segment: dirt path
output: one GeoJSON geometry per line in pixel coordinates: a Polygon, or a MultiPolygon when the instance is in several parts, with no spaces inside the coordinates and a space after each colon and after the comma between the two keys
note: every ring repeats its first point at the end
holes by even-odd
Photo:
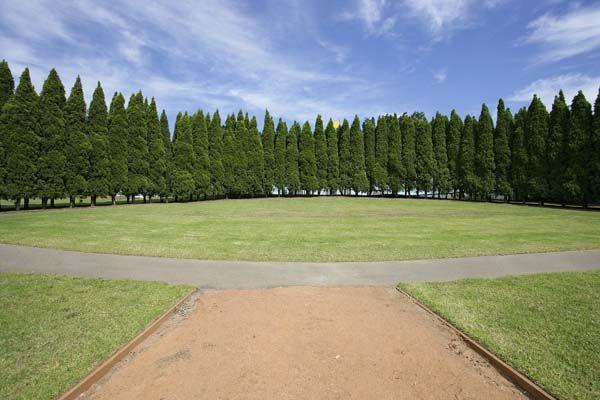
{"type": "Polygon", "coordinates": [[[238,290],[208,291],[198,298],[195,308],[185,317],[175,317],[160,331],[137,348],[136,354],[122,362],[101,382],[85,395],[86,399],[396,399],[521,399],[525,397],[484,360],[465,346],[452,332],[395,290],[386,288],[332,288],[294,287],[242,291],[238,290]]]}

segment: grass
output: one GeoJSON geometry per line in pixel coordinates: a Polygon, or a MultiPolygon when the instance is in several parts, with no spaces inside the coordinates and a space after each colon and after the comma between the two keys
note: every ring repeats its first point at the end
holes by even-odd
{"type": "Polygon", "coordinates": [[[433,200],[329,197],[325,198],[283,198],[209,201],[205,202],[68,209],[0,214],[0,242],[80,251],[183,258],[288,261],[363,261],[435,258],[600,248],[600,213],[513,205],[433,200]]]}
{"type": "Polygon", "coordinates": [[[151,321],[175,303],[189,288],[150,282],[116,281],[93,279],[0,273],[0,399],[54,399],[82,378],[98,364],[141,331],[151,321]]]}
{"type": "Polygon", "coordinates": [[[452,282],[399,285],[404,289],[435,310],[455,325],[559,398],[585,400],[600,399],[600,270],[591,272],[557,273],[493,279],[472,279],[452,282]]]}

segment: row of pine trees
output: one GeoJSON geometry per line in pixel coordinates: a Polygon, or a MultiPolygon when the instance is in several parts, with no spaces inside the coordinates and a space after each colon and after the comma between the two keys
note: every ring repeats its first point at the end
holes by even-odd
{"type": "Polygon", "coordinates": [[[360,194],[451,197],[457,199],[550,202],[587,206],[600,200],[600,94],[593,108],[580,91],[568,106],[562,91],[556,96],[550,112],[538,97],[534,97],[529,107],[520,109],[515,115],[499,100],[495,127],[488,107],[484,104],[478,118],[468,115],[463,119],[454,110],[449,117],[438,113],[429,121],[423,113],[381,116],[360,121],[358,117],[340,124],[329,120],[326,126],[318,115],[313,130],[310,123],[277,121],[266,111],[262,132],[258,130],[256,118],[241,113],[229,115],[222,121],[218,111],[212,113],[177,114],[172,136],[165,111],[159,115],[155,99],[148,100],[141,92],[131,95],[127,103],[121,93],[114,93],[108,106],[99,82],[87,108],[79,76],[67,97],[57,71],[51,70],[38,96],[32,84],[28,69],[23,72],[16,89],[8,64],[3,60],[0,65],[0,198],[15,200],[15,208],[28,207],[29,198],[41,198],[43,208],[60,198],[69,198],[72,206],[77,196],[89,196],[94,206],[98,197],[125,195],[129,203],[135,196],[180,201],[212,198],[281,195],[360,194]]]}

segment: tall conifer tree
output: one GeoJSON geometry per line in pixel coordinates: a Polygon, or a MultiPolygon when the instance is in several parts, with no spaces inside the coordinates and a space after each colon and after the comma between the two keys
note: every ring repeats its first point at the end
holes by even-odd
{"type": "Polygon", "coordinates": [[[150,201],[154,195],[161,195],[166,192],[167,184],[167,158],[163,140],[159,117],[155,99],[152,97],[149,107],[149,111],[147,115],[147,125],[148,129],[147,134],[149,157],[150,162],[149,173],[149,188],[148,193],[150,201]]]}
{"type": "MultiPolygon", "coordinates": [[[[376,127],[374,122],[372,119],[368,119],[363,123],[364,139],[365,167],[367,178],[369,182],[369,196],[375,190],[377,183],[377,178],[376,167],[377,163],[376,158],[376,127]]],[[[378,120],[382,120],[380,116],[378,120]]]]}
{"type": "Polygon", "coordinates": [[[193,175],[195,183],[195,193],[198,198],[201,196],[206,199],[210,191],[210,162],[209,153],[208,132],[204,115],[202,111],[199,111],[191,116],[191,125],[193,140],[193,144],[195,159],[195,166],[193,171],[193,175]]]}
{"type": "Polygon", "coordinates": [[[527,122],[525,132],[525,141],[528,155],[527,178],[527,189],[528,195],[542,204],[547,195],[548,188],[547,187],[546,150],[546,142],[548,134],[548,113],[542,101],[535,95],[527,111],[527,122]]]}
{"type": "Polygon", "coordinates": [[[410,196],[411,192],[415,187],[417,177],[416,168],[416,134],[415,125],[413,119],[405,113],[400,119],[400,126],[402,138],[402,163],[404,175],[403,178],[403,184],[405,191],[405,195],[410,196]]]}
{"type": "Polygon", "coordinates": [[[475,123],[474,118],[467,114],[462,129],[459,150],[457,161],[457,182],[459,190],[459,198],[463,199],[464,193],[473,196],[476,189],[475,160],[475,123]]]}
{"type": "Polygon", "coordinates": [[[342,194],[346,194],[351,187],[352,183],[352,167],[350,139],[350,127],[348,122],[345,118],[343,122],[337,131],[338,139],[339,163],[339,183],[342,194]]]}
{"type": "Polygon", "coordinates": [[[115,92],[111,101],[108,116],[108,151],[110,163],[110,172],[108,182],[108,192],[111,197],[113,206],[116,203],[116,195],[127,187],[128,167],[128,125],[127,114],[125,108],[125,98],[121,93],[115,92]]]}
{"type": "Polygon", "coordinates": [[[8,64],[5,59],[0,62],[0,113],[3,107],[13,94],[14,92],[14,79],[11,72],[8,64]]]}
{"type": "Polygon", "coordinates": [[[330,195],[335,194],[340,187],[339,161],[338,138],[337,130],[334,126],[333,122],[330,118],[328,122],[325,133],[327,144],[327,186],[330,195]]]}
{"type": "Polygon", "coordinates": [[[172,185],[173,189],[173,193],[177,200],[182,199],[190,200],[195,192],[194,174],[196,163],[196,159],[194,149],[192,128],[190,118],[186,112],[182,115],[178,115],[176,122],[176,138],[173,144],[173,161],[174,175],[172,185]]]}
{"type": "Polygon", "coordinates": [[[567,164],[566,155],[566,140],[568,139],[569,119],[569,108],[565,99],[564,94],[561,89],[559,95],[555,96],[551,112],[550,112],[548,137],[546,143],[546,154],[548,187],[548,196],[550,200],[557,201],[564,205],[566,201],[563,190],[565,179],[564,169],[567,164]]]}
{"type": "Polygon", "coordinates": [[[438,192],[438,197],[440,197],[442,193],[447,193],[450,188],[446,138],[446,129],[448,122],[447,117],[442,115],[438,112],[435,117],[432,124],[432,137],[435,162],[435,166],[433,184],[433,190],[438,192]]]}
{"type": "Polygon", "coordinates": [[[483,104],[481,112],[475,133],[475,171],[477,178],[477,196],[483,199],[489,199],[494,189],[494,144],[493,121],[489,112],[487,105],[483,104]]]}
{"type": "Polygon", "coordinates": [[[591,200],[591,189],[588,163],[591,161],[590,140],[592,128],[592,119],[593,119],[591,106],[581,90],[572,100],[569,129],[566,171],[566,183],[565,187],[570,200],[581,204],[586,208],[591,200]]]}
{"type": "Polygon", "coordinates": [[[210,162],[211,184],[211,192],[213,196],[218,196],[224,194],[224,170],[222,161],[223,143],[223,137],[220,116],[218,110],[213,115],[210,125],[209,134],[209,154],[210,162]]]}
{"type": "Polygon", "coordinates": [[[448,162],[448,166],[450,187],[453,192],[453,198],[456,198],[458,186],[458,182],[457,163],[460,146],[461,133],[463,128],[463,124],[462,120],[455,110],[452,110],[449,121],[447,125],[446,136],[446,143],[448,162]]]}
{"type": "Polygon", "coordinates": [[[128,125],[128,175],[126,193],[133,200],[137,194],[145,194],[149,186],[148,173],[149,166],[148,161],[148,155],[146,115],[143,96],[141,91],[136,94],[131,96],[127,109],[128,125]]]}
{"type": "Polygon", "coordinates": [[[350,131],[350,177],[351,179],[350,186],[357,197],[361,191],[362,192],[369,190],[369,183],[366,174],[365,167],[364,144],[360,121],[357,115],[355,116],[350,131]]]}
{"type": "Polygon", "coordinates": [[[422,113],[415,113],[412,117],[415,122],[416,174],[416,181],[417,197],[420,189],[424,190],[426,198],[428,193],[432,188],[433,175],[435,171],[435,159],[433,151],[433,147],[431,125],[422,113]]]}
{"type": "Polygon", "coordinates": [[[378,118],[375,134],[375,170],[374,168],[376,186],[383,196],[388,186],[388,175],[387,171],[388,167],[388,142],[389,128],[387,124],[387,120],[385,116],[378,118]]]}
{"type": "Polygon", "coordinates": [[[286,185],[289,193],[294,194],[300,189],[299,166],[298,140],[297,139],[301,132],[300,124],[295,121],[286,136],[286,185]]]}
{"type": "Polygon", "coordinates": [[[506,109],[503,101],[501,98],[498,103],[497,110],[496,127],[494,131],[494,163],[495,167],[494,171],[495,183],[494,191],[496,195],[501,195],[507,200],[511,197],[512,189],[510,183],[510,164],[511,158],[509,140],[511,128],[511,121],[510,110],[506,109]]]}
{"type": "MultiPolygon", "coordinates": [[[[223,180],[226,198],[231,196],[240,192],[239,188],[242,182],[239,175],[240,171],[239,165],[240,158],[244,158],[244,155],[239,153],[236,141],[236,123],[235,116],[231,115],[228,115],[226,120],[223,137],[223,149],[222,158],[224,174],[224,178],[223,180]]],[[[242,114],[242,119],[239,125],[240,130],[245,128],[242,114]]]]}
{"type": "Polygon", "coordinates": [[[318,184],[316,176],[316,168],[315,147],[314,140],[310,125],[307,121],[303,125],[298,141],[299,157],[298,164],[299,170],[300,188],[306,192],[307,195],[318,189],[318,184]]]}
{"type": "Polygon", "coordinates": [[[525,202],[527,198],[527,178],[528,156],[525,141],[525,131],[527,115],[527,111],[525,108],[521,108],[515,116],[515,120],[514,129],[511,138],[511,186],[516,200],[525,202]]]}
{"type": "Polygon", "coordinates": [[[267,109],[265,113],[262,136],[262,144],[264,159],[264,168],[265,172],[264,179],[264,193],[270,196],[275,185],[275,157],[274,153],[275,139],[275,131],[273,119],[267,109]]]}
{"type": "Polygon", "coordinates": [[[287,127],[285,122],[279,119],[276,130],[274,142],[274,184],[277,189],[278,195],[284,194],[284,190],[286,185],[286,151],[287,131],[287,127]]]}
{"type": "Polygon", "coordinates": [[[393,195],[396,196],[400,191],[402,187],[402,181],[404,174],[403,167],[401,158],[402,148],[400,128],[398,119],[396,115],[394,115],[387,118],[388,136],[388,156],[387,160],[388,184],[393,195]]]}
{"type": "Polygon", "coordinates": [[[316,173],[318,194],[320,195],[322,190],[328,186],[327,174],[328,170],[328,154],[327,141],[323,126],[322,116],[318,115],[315,122],[315,130],[314,134],[316,167],[316,173]]]}
{"type": "Polygon", "coordinates": [[[596,202],[600,201],[600,89],[598,95],[596,98],[594,106],[594,111],[591,134],[589,144],[588,172],[590,188],[590,194],[592,198],[592,201],[596,202]]]}
{"type": "Polygon", "coordinates": [[[103,90],[99,81],[91,100],[87,123],[87,128],[91,146],[89,154],[90,166],[88,181],[88,189],[91,199],[91,205],[95,207],[97,196],[104,196],[109,194],[109,182],[111,170],[110,166],[108,148],[109,144],[108,137],[108,113],[103,90]]]}
{"type": "Polygon", "coordinates": [[[258,130],[256,118],[253,116],[250,120],[248,131],[248,146],[249,150],[247,159],[248,171],[248,183],[249,193],[251,196],[264,194],[264,178],[265,174],[264,153],[261,135],[258,130]]]}

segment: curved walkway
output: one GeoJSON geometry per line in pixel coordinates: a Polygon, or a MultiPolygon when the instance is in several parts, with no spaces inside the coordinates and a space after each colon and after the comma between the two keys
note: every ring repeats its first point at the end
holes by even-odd
{"type": "Polygon", "coordinates": [[[474,277],[490,277],[547,272],[600,269],[600,250],[475,257],[429,260],[325,263],[221,261],[179,259],[88,253],[0,244],[0,271],[36,272],[41,273],[124,279],[161,281],[169,283],[194,285],[204,289],[229,289],[266,288],[284,286],[394,286],[399,282],[443,281],[474,277]]]}

